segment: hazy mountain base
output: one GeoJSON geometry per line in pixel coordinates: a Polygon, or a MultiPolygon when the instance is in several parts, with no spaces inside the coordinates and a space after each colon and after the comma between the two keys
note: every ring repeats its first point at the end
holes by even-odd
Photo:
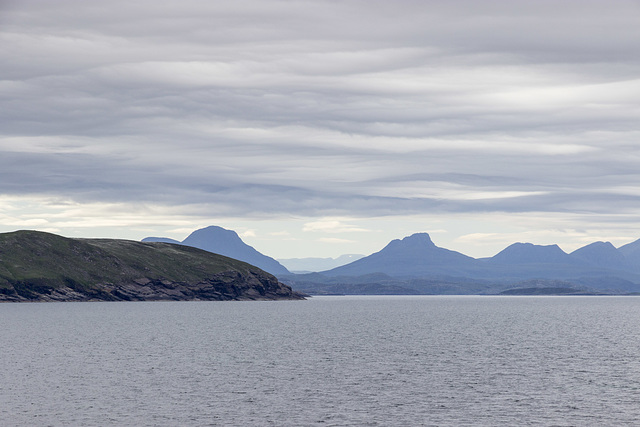
{"type": "Polygon", "coordinates": [[[106,301],[139,300],[255,300],[302,299],[301,295],[292,291],[290,287],[279,282],[274,276],[246,263],[195,248],[164,243],[143,243],[123,240],[101,239],[70,239],[47,233],[28,231],[0,234],[0,301],[76,301],[99,300],[106,301]]]}
{"type": "Polygon", "coordinates": [[[450,277],[394,278],[381,273],[358,276],[329,277],[318,273],[302,275],[290,275],[279,279],[298,291],[311,295],[500,295],[628,295],[637,293],[638,285],[618,278],[603,277],[599,278],[588,277],[571,280],[537,279],[496,281],[459,277],[450,277]]]}
{"type": "Polygon", "coordinates": [[[562,295],[569,296],[583,296],[604,295],[608,295],[602,293],[586,291],[572,288],[558,287],[543,287],[539,288],[522,288],[510,289],[502,292],[498,295],[507,296],[541,296],[545,295],[562,296],[562,295]]]}
{"type": "Polygon", "coordinates": [[[314,272],[318,272],[328,270],[342,266],[358,260],[366,256],[365,255],[357,254],[345,254],[335,258],[319,258],[315,257],[305,258],[300,258],[278,259],[279,262],[287,268],[291,273],[302,274],[314,272]]]}
{"type": "MultiPolygon", "coordinates": [[[[442,277],[410,278],[402,279],[394,278],[381,273],[358,276],[348,276],[328,277],[316,272],[311,274],[283,276],[279,279],[298,291],[313,295],[329,295],[333,294],[356,295],[443,295],[494,293],[492,283],[464,278],[442,277]]],[[[505,290],[501,286],[499,290],[505,290]]]]}

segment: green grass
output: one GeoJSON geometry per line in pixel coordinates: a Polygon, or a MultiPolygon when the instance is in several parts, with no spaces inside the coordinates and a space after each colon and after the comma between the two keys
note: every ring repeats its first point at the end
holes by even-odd
{"type": "Polygon", "coordinates": [[[125,240],[103,239],[71,239],[48,233],[32,231],[19,231],[0,234],[0,291],[16,285],[28,284],[30,288],[38,287],[38,292],[45,292],[49,289],[66,286],[76,289],[91,289],[102,283],[124,283],[135,279],[146,278],[152,280],[167,280],[186,283],[196,283],[213,275],[225,271],[236,271],[241,274],[256,272],[265,275],[261,270],[246,263],[191,247],[161,243],[145,243],[125,240]]]}

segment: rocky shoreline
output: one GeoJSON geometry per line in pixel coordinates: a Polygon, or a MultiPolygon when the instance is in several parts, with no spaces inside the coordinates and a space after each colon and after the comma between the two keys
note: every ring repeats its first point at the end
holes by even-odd
{"type": "Polygon", "coordinates": [[[251,277],[249,280],[236,272],[225,272],[217,275],[211,279],[192,284],[167,280],[152,280],[145,278],[137,279],[131,282],[116,284],[109,283],[101,284],[89,289],[84,289],[77,287],[64,286],[55,288],[40,284],[18,283],[11,288],[0,289],[0,302],[38,302],[91,301],[223,301],[234,300],[239,301],[262,300],[303,300],[304,296],[294,291],[289,287],[269,277],[251,277]]]}

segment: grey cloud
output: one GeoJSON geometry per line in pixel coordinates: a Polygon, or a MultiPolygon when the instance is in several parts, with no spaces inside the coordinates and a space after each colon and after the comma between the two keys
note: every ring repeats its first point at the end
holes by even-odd
{"type": "Polygon", "coordinates": [[[189,0],[177,3],[139,2],[29,1],[6,3],[2,10],[0,141],[1,192],[7,194],[63,194],[78,200],[144,201],[202,206],[232,215],[254,215],[262,213],[389,215],[425,212],[481,212],[578,211],[603,213],[614,208],[633,212],[639,200],[632,192],[621,188],[639,180],[637,151],[640,56],[637,2],[538,2],[313,1],[309,2],[262,1],[206,2],[189,0]],[[514,196],[491,198],[490,193],[514,192],[514,196]],[[466,199],[463,192],[488,194],[466,199]]]}
{"type": "Polygon", "coordinates": [[[614,204],[618,213],[633,211],[640,200],[640,196],[611,194],[598,189],[580,190],[552,184],[532,186],[530,180],[457,174],[440,174],[401,176],[392,177],[384,182],[396,182],[399,187],[408,182],[413,183],[420,182],[427,187],[443,182],[465,186],[471,191],[543,190],[543,195],[537,195],[491,199],[460,200],[429,197],[394,197],[360,193],[360,188],[373,188],[375,183],[359,183],[331,188],[323,184],[281,185],[258,183],[250,178],[242,181],[238,175],[204,171],[200,174],[184,170],[158,169],[152,166],[138,166],[116,157],[102,157],[98,160],[82,155],[54,155],[14,153],[5,155],[0,163],[2,171],[3,192],[7,194],[54,194],[94,202],[98,201],[163,203],[174,205],[198,203],[201,208],[194,208],[194,214],[206,212],[218,215],[281,215],[293,212],[302,215],[339,215],[348,212],[378,216],[427,212],[524,212],[528,211],[547,212],[580,212],[607,213],[614,204]]]}

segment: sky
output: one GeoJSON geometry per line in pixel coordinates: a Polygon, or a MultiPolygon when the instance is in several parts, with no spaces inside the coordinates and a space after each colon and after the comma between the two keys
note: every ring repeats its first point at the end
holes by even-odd
{"type": "Polygon", "coordinates": [[[428,231],[436,245],[477,257],[491,256],[512,243],[557,244],[568,252],[595,241],[609,241],[618,247],[640,237],[640,0],[521,1],[237,0],[230,2],[195,0],[166,1],[0,0],[0,233],[30,228],[73,237],[143,238],[157,235],[182,240],[193,230],[213,224],[232,229],[257,250],[276,258],[333,257],[348,253],[371,254],[393,239],[428,231]]]}

